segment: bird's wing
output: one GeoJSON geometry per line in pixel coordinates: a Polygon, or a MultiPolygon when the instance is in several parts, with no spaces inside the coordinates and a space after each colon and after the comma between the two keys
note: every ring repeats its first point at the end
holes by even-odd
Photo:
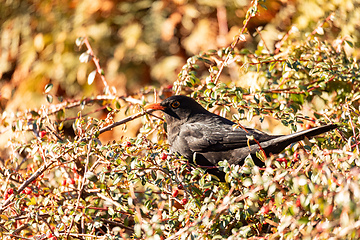
{"type": "Polygon", "coordinates": [[[246,147],[249,145],[255,144],[254,137],[259,143],[278,137],[276,136],[272,136],[260,131],[254,129],[246,128],[246,130],[239,128],[233,128],[231,121],[224,123],[221,119],[216,120],[212,119],[202,119],[202,121],[196,121],[191,123],[187,123],[182,125],[179,137],[186,141],[192,152],[222,151],[230,150],[232,149],[246,147]]]}

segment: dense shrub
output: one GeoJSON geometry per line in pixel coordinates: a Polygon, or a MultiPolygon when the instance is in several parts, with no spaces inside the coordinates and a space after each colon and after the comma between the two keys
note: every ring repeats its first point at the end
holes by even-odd
{"type": "Polygon", "coordinates": [[[10,137],[6,151],[7,157],[1,167],[1,233],[4,237],[44,239],[89,239],[93,238],[116,239],[188,239],[253,238],[290,239],[359,238],[360,212],[359,145],[359,65],[351,56],[353,43],[350,37],[334,36],[340,32],[332,24],[335,14],[331,14],[318,23],[313,32],[296,39],[297,32],[294,26],[271,51],[264,43],[261,31],[257,32],[261,42],[254,49],[244,47],[242,42],[251,41],[247,27],[257,16],[259,6],[256,1],[248,8],[243,27],[230,46],[198,53],[187,60],[172,88],[145,87],[135,94],[119,95],[107,81],[98,59],[91,48],[91,42],[85,37],[78,38],[75,43],[85,51],[80,57],[81,62],[95,61],[96,69],[88,77],[89,84],[103,85],[103,92],[92,97],[64,100],[55,93],[51,82],[44,87],[44,95],[49,103],[40,108],[14,113],[2,113],[1,134],[10,137]],[[267,167],[261,169],[255,166],[249,156],[244,166],[229,165],[225,159],[217,166],[226,173],[226,182],[219,182],[202,168],[189,164],[187,160],[170,153],[166,140],[166,124],[160,114],[142,109],[145,104],[175,93],[191,95],[207,108],[238,123],[274,131],[274,119],[293,131],[329,123],[339,123],[339,129],[314,139],[291,145],[283,154],[263,159],[267,167]],[[133,120],[140,118],[142,123],[135,138],[121,136],[111,141],[101,141],[101,136],[115,128],[127,129],[132,127],[133,120]],[[121,112],[128,116],[120,121],[113,120],[121,112]],[[99,111],[107,113],[105,118],[93,117],[99,111]],[[64,130],[69,121],[72,131],[64,130]],[[56,96],[60,103],[52,103],[56,96]]]}

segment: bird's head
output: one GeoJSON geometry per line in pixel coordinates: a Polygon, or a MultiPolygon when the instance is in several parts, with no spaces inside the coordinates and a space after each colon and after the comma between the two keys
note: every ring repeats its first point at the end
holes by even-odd
{"type": "Polygon", "coordinates": [[[165,114],[165,117],[168,122],[171,118],[172,118],[180,120],[184,120],[188,119],[189,116],[195,113],[200,113],[206,111],[202,106],[193,99],[189,97],[181,95],[174,95],[164,100],[160,103],[155,103],[146,105],[145,108],[146,109],[162,110],[165,114]]]}

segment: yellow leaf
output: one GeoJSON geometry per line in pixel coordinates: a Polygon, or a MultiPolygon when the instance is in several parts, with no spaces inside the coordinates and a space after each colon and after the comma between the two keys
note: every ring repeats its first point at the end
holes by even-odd
{"type": "Polygon", "coordinates": [[[10,219],[5,215],[0,215],[0,218],[5,220],[8,221],[10,219]]]}

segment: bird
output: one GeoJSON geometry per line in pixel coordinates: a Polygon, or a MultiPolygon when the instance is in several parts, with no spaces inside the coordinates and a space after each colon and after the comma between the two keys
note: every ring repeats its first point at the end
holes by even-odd
{"type": "MultiPolygon", "coordinates": [[[[145,109],[161,110],[164,114],[167,127],[168,140],[171,152],[179,154],[191,162],[201,166],[217,166],[220,161],[227,160],[229,164],[243,165],[245,158],[250,155],[257,166],[262,167],[266,164],[256,157],[256,153],[260,150],[264,152],[266,156],[282,152],[288,145],[329,131],[339,127],[335,124],[330,124],[309,129],[287,135],[271,135],[256,129],[245,127],[235,127],[240,125],[225,118],[210,112],[204,108],[192,98],[184,95],[174,95],[158,103],[146,104],[145,109]]],[[[224,180],[225,174],[216,168],[208,168],[208,172],[218,177],[219,179],[224,180]]]]}

